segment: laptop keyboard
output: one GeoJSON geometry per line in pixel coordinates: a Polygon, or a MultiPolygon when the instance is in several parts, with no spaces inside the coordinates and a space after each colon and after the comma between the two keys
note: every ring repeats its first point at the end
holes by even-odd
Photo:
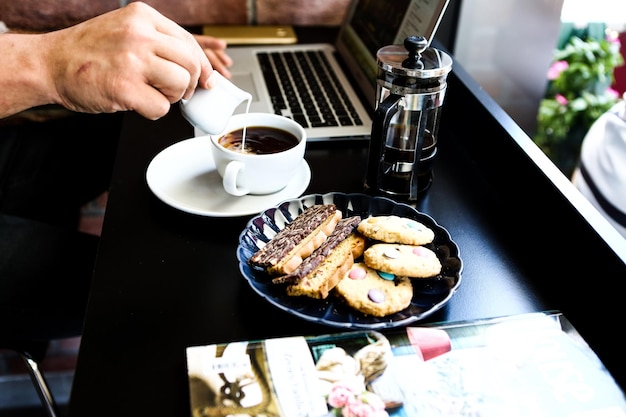
{"type": "Polygon", "coordinates": [[[318,51],[279,51],[281,52],[258,53],[257,57],[270,94],[275,113],[292,118],[306,128],[315,127],[350,126],[363,124],[355,109],[347,99],[345,91],[339,82],[322,52],[318,51]]]}

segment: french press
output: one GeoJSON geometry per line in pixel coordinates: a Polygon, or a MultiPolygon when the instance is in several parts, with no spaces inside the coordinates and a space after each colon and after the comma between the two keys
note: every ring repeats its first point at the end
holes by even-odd
{"type": "Polygon", "coordinates": [[[365,187],[368,192],[403,201],[414,202],[424,195],[433,181],[432,164],[437,152],[437,137],[441,111],[447,85],[446,78],[452,67],[452,58],[444,52],[428,46],[426,38],[419,36],[410,36],[405,39],[404,45],[391,45],[380,48],[377,52],[377,72],[376,109],[372,126],[365,187]]]}

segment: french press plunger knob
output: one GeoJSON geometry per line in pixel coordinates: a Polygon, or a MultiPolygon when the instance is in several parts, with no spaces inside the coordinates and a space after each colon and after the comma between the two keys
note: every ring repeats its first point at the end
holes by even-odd
{"type": "Polygon", "coordinates": [[[428,46],[428,42],[425,37],[417,36],[410,36],[404,39],[404,46],[409,54],[407,59],[402,62],[402,67],[412,69],[419,69],[423,68],[423,63],[421,60],[421,54],[425,51],[428,46]]]}

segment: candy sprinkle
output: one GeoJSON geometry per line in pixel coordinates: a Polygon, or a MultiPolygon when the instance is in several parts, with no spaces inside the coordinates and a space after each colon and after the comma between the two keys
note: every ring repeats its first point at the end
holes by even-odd
{"type": "Polygon", "coordinates": [[[400,253],[398,249],[394,248],[388,248],[383,252],[383,256],[390,259],[396,259],[400,257],[400,253]]]}
{"type": "Polygon", "coordinates": [[[431,257],[433,253],[425,248],[421,246],[414,247],[412,251],[414,255],[424,257],[431,257]]]}
{"type": "Polygon", "coordinates": [[[422,224],[416,221],[412,220],[408,220],[407,223],[407,225],[408,227],[419,231],[424,230],[425,226],[422,224]]]}
{"type": "Polygon", "coordinates": [[[384,293],[377,289],[370,289],[368,293],[368,297],[371,301],[375,303],[379,303],[383,302],[385,298],[384,293]]]}
{"type": "Polygon", "coordinates": [[[361,280],[365,278],[367,273],[366,272],[363,268],[356,267],[356,268],[351,269],[348,275],[348,277],[354,280],[361,280]]]}
{"type": "Polygon", "coordinates": [[[379,277],[385,280],[392,281],[395,279],[395,275],[393,274],[381,271],[377,271],[379,277]]]}

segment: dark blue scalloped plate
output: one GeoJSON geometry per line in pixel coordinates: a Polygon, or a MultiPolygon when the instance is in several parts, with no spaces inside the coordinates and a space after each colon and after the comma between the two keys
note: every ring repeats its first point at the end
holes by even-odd
{"type": "Polygon", "coordinates": [[[438,310],[448,302],[460,285],[463,265],[457,244],[451,240],[450,234],[431,217],[406,204],[398,203],[383,197],[373,197],[363,194],[328,193],[329,194],[313,194],[285,201],[278,206],[266,210],[250,220],[241,234],[237,254],[241,273],[256,292],[265,299],[280,309],[306,320],[340,328],[365,329],[391,328],[405,325],[423,319],[438,310]],[[331,294],[324,301],[305,297],[294,297],[286,295],[284,286],[270,283],[270,276],[263,271],[248,265],[248,259],[263,245],[288,223],[313,204],[335,204],[345,217],[358,215],[363,218],[380,215],[394,215],[411,218],[424,224],[434,230],[435,238],[431,244],[424,245],[436,253],[442,264],[442,271],[437,277],[413,280],[414,295],[410,306],[398,313],[384,317],[375,317],[363,314],[352,309],[331,294]]]}

